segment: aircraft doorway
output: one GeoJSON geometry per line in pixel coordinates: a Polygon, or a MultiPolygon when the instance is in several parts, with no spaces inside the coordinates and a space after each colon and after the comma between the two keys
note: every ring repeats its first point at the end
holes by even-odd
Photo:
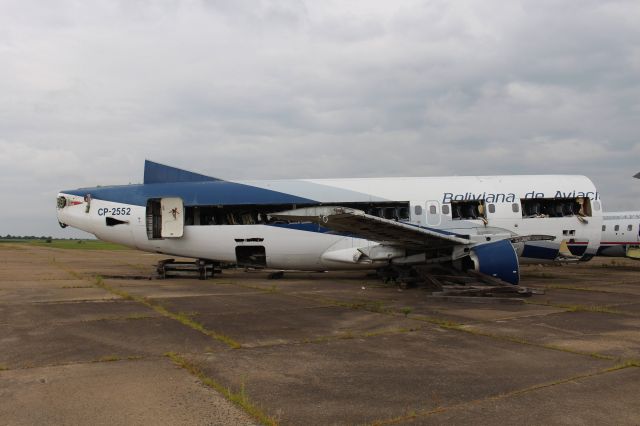
{"type": "Polygon", "coordinates": [[[147,200],[146,217],[146,221],[147,235],[149,239],[178,238],[183,237],[184,225],[184,209],[182,199],[175,197],[167,197],[169,198],[151,199],[147,200]]]}
{"type": "Polygon", "coordinates": [[[440,206],[438,201],[426,201],[426,224],[429,226],[435,226],[440,225],[441,219],[440,210],[440,206]]]}
{"type": "Polygon", "coordinates": [[[266,252],[264,246],[248,246],[240,245],[236,247],[236,252],[237,264],[241,266],[245,266],[266,267],[266,252]]]}

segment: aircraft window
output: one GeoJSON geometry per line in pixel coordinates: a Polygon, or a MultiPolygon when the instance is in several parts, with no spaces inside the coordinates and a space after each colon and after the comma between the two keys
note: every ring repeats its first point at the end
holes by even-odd
{"type": "Polygon", "coordinates": [[[453,220],[459,220],[478,219],[485,220],[484,200],[472,200],[468,201],[461,201],[457,202],[455,201],[451,203],[452,215],[453,220]]]}
{"type": "Polygon", "coordinates": [[[450,212],[450,210],[449,205],[442,205],[442,214],[448,215],[450,212]]]}
{"type": "Polygon", "coordinates": [[[606,231],[606,225],[602,225],[602,230],[603,232],[606,231]]]}
{"type": "Polygon", "coordinates": [[[581,197],[575,198],[560,198],[546,199],[542,198],[528,199],[521,199],[522,209],[522,218],[539,218],[562,217],[577,216],[578,218],[591,216],[591,204],[589,198],[581,197]]]}
{"type": "Polygon", "coordinates": [[[495,204],[492,204],[492,203],[488,205],[489,214],[490,213],[495,213],[495,204]]]}
{"type": "Polygon", "coordinates": [[[429,208],[429,213],[432,214],[437,214],[437,209],[435,205],[431,205],[429,208]]]}
{"type": "Polygon", "coordinates": [[[519,207],[518,203],[513,203],[512,206],[512,211],[515,213],[519,212],[519,207]]]}
{"type": "Polygon", "coordinates": [[[614,230],[615,231],[619,231],[619,225],[615,225],[614,230]]]}
{"type": "Polygon", "coordinates": [[[406,207],[401,207],[399,208],[398,209],[398,213],[399,219],[404,220],[408,220],[409,218],[409,209],[406,207]]]}
{"type": "Polygon", "coordinates": [[[391,207],[389,208],[385,208],[384,211],[384,218],[389,219],[397,219],[396,210],[395,208],[391,207]]]}
{"type": "Polygon", "coordinates": [[[627,231],[632,231],[632,225],[631,224],[627,226],[627,231]]]}
{"type": "MultiPolygon", "coordinates": [[[[282,205],[213,205],[185,206],[184,224],[188,226],[209,225],[232,225],[277,224],[286,224],[292,222],[288,220],[271,218],[270,214],[298,208],[317,206],[317,204],[294,205],[290,204],[282,205]]],[[[330,204],[364,211],[370,215],[395,220],[410,220],[409,202],[389,202],[373,203],[367,202],[365,203],[330,203],[330,204]]],[[[159,238],[160,214],[158,200],[150,200],[147,212],[147,221],[154,224],[158,223],[158,230],[153,230],[150,224],[148,227],[149,239],[159,238]]]]}
{"type": "Polygon", "coordinates": [[[416,205],[414,209],[414,212],[416,216],[421,216],[422,214],[422,207],[420,205],[416,205]]]}

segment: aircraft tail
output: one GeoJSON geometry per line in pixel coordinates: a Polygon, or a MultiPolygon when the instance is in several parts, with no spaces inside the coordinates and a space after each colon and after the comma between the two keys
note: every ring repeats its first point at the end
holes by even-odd
{"type": "Polygon", "coordinates": [[[200,174],[169,166],[154,162],[149,160],[145,160],[144,175],[144,184],[170,183],[183,182],[194,182],[217,181],[221,181],[221,179],[200,174]]]}
{"type": "Polygon", "coordinates": [[[632,177],[639,179],[640,179],[640,172],[636,174],[632,177]]]}

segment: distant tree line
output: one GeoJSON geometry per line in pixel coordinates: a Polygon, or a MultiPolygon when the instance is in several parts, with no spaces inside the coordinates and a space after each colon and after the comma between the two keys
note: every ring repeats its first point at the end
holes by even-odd
{"type": "Polygon", "coordinates": [[[0,238],[5,239],[13,240],[11,239],[18,240],[51,240],[54,238],[51,236],[35,236],[31,235],[27,236],[20,236],[8,234],[5,236],[0,238]]]}

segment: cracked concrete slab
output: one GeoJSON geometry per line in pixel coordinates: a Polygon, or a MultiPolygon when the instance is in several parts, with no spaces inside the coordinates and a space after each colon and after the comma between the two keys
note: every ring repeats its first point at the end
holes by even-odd
{"type": "Polygon", "coordinates": [[[133,251],[67,250],[25,246],[15,250],[3,248],[0,258],[0,371],[0,394],[0,419],[17,424],[30,424],[52,419],[60,423],[99,423],[104,417],[112,424],[217,424],[252,424],[252,418],[226,417],[235,407],[214,390],[202,386],[193,372],[174,366],[163,354],[174,351],[192,362],[214,381],[238,391],[244,386],[250,400],[285,424],[352,423],[382,421],[416,411],[447,409],[434,416],[406,417],[401,423],[508,423],[523,419],[535,423],[600,423],[609,417],[618,424],[633,424],[638,367],[605,372],[619,362],[537,346],[552,345],[569,350],[606,353],[626,360],[639,358],[638,319],[640,278],[636,264],[621,264],[618,270],[599,260],[562,267],[523,266],[523,285],[547,289],[546,295],[534,295],[526,305],[455,303],[427,299],[425,289],[398,290],[363,272],[331,273],[287,272],[282,280],[268,280],[268,271],[225,270],[222,275],[207,281],[185,279],[141,280],[132,278],[152,275],[156,261],[167,257],[133,251]],[[628,315],[593,312],[570,312],[544,303],[599,309],[605,305],[628,315]],[[243,343],[237,350],[196,330],[201,326],[243,343]],[[93,284],[97,275],[120,277],[103,279],[111,288],[136,296],[138,301],[125,299],[93,284]],[[578,416],[562,416],[574,405],[581,410],[578,416]],[[123,412],[123,416],[105,417],[110,409],[123,412]],[[148,302],[168,310],[162,313],[148,307],[148,302]],[[472,334],[489,332],[502,335],[496,338],[472,334]],[[528,338],[534,345],[508,341],[528,338]],[[389,315],[389,310],[402,311],[408,315],[389,315]],[[453,323],[463,324],[467,331],[459,331],[453,323]],[[574,286],[574,291],[553,286],[574,286]]]}
{"type": "Polygon", "coordinates": [[[464,327],[469,330],[479,331],[512,338],[518,338],[539,344],[550,345],[569,350],[606,355],[618,358],[637,358],[640,354],[640,317],[635,317],[597,312],[567,312],[548,315],[543,317],[517,318],[509,321],[469,325],[464,327]]]}
{"type": "Polygon", "coordinates": [[[637,403],[640,392],[640,369],[629,368],[608,373],[577,379],[503,398],[490,398],[455,407],[442,407],[441,411],[430,415],[421,415],[407,420],[403,423],[416,425],[472,424],[526,425],[530,424],[579,425],[596,424],[635,425],[640,419],[640,404],[637,403]]]}
{"type": "Polygon", "coordinates": [[[111,425],[254,425],[255,421],[240,409],[215,392],[210,390],[165,358],[150,360],[123,361],[35,368],[0,372],[0,420],[7,425],[60,424],[111,425]]]}
{"type": "Polygon", "coordinates": [[[318,424],[360,424],[402,415],[408,411],[430,409],[508,392],[574,375],[597,371],[612,365],[608,361],[530,346],[525,346],[431,326],[416,332],[313,344],[279,346],[203,355],[192,354],[187,357],[209,375],[236,389],[243,385],[253,400],[281,416],[284,424],[301,424],[312,420],[318,424]]]}

